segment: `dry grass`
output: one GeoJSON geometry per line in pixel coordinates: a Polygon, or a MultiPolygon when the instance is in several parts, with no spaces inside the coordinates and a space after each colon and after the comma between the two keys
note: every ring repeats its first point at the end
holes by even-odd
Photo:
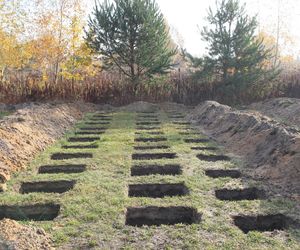
{"type": "Polygon", "coordinates": [[[49,81],[43,81],[40,76],[32,74],[22,75],[13,75],[4,82],[0,82],[0,102],[5,103],[19,103],[31,101],[42,101],[57,100],[70,101],[81,100],[94,103],[108,103],[116,105],[122,105],[141,100],[151,102],[159,102],[168,101],[194,105],[206,100],[215,100],[227,104],[237,104],[232,102],[233,99],[239,100],[240,104],[245,104],[269,98],[280,97],[291,97],[300,98],[300,70],[296,69],[292,71],[284,70],[280,76],[274,81],[262,85],[261,83],[255,87],[234,96],[227,95],[219,83],[209,80],[197,79],[186,73],[173,72],[164,76],[159,76],[150,80],[143,80],[135,93],[129,80],[124,77],[117,72],[101,72],[95,76],[86,77],[82,80],[71,80],[60,78],[57,83],[49,81]]]}

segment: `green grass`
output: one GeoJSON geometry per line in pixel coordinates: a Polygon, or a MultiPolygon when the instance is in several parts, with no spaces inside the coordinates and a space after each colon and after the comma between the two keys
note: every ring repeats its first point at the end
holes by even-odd
{"type": "Polygon", "coordinates": [[[7,111],[0,111],[0,119],[2,119],[2,118],[11,114],[11,112],[7,111]]]}
{"type": "MultiPolygon", "coordinates": [[[[201,161],[196,158],[197,151],[190,150],[191,144],[184,143],[183,138],[171,123],[164,112],[160,113],[162,127],[171,149],[161,151],[178,153],[178,158],[174,160],[159,160],[154,162],[163,163],[180,163],[183,167],[183,175],[177,176],[157,176],[130,177],[130,169],[132,164],[131,155],[133,151],[135,132],[135,113],[118,112],[114,114],[113,120],[106,133],[101,136],[98,149],[73,150],[62,150],[61,145],[66,145],[68,136],[72,136],[74,131],[70,131],[63,139],[43,152],[32,162],[27,170],[14,175],[8,185],[8,192],[0,195],[0,204],[26,204],[48,202],[56,202],[61,204],[61,213],[54,221],[46,222],[22,222],[27,224],[42,227],[53,236],[54,244],[57,248],[70,249],[92,248],[97,249],[209,249],[300,249],[299,240],[299,230],[288,230],[284,232],[263,233],[255,232],[245,234],[232,224],[231,215],[242,213],[248,214],[263,213],[285,213],[300,218],[295,202],[281,198],[268,200],[229,202],[217,200],[214,195],[214,189],[226,187],[259,186],[263,184],[243,179],[232,179],[228,178],[212,179],[204,175],[204,169],[209,167],[224,168],[234,168],[243,166],[239,161],[210,163],[201,161]],[[140,228],[124,226],[126,207],[133,206],[149,206],[147,205],[163,206],[180,205],[196,207],[202,215],[202,220],[199,224],[152,227],[145,226],[140,228]],[[179,197],[167,197],[162,199],[142,198],[128,198],[127,189],[129,183],[175,183],[184,182],[190,191],[190,195],[179,197]],[[56,180],[61,179],[76,179],[77,183],[74,189],[64,194],[50,194],[34,193],[23,195],[17,194],[21,181],[56,180]],[[88,171],[77,174],[38,175],[37,170],[40,165],[53,164],[59,164],[63,162],[76,163],[88,163],[88,171]],[[62,151],[73,152],[93,152],[94,159],[51,161],[49,156],[53,153],[62,151]]],[[[215,146],[209,142],[201,146],[208,145],[215,146]]],[[[76,126],[83,126],[83,121],[76,126]]]]}

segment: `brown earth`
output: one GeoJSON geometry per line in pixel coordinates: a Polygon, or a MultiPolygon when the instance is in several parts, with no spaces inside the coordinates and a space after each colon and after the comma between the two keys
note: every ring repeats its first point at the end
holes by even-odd
{"type": "Polygon", "coordinates": [[[270,117],[283,124],[300,128],[300,99],[292,98],[274,98],[276,99],[271,99],[261,102],[256,103],[249,105],[248,109],[252,109],[258,111],[262,114],[270,117]]]}
{"type": "Polygon", "coordinates": [[[0,183],[5,182],[9,177],[11,173],[25,168],[27,163],[39,152],[43,150],[66,132],[67,129],[71,128],[78,119],[82,118],[84,112],[94,110],[97,106],[90,104],[84,104],[80,103],[66,104],[53,103],[51,104],[25,104],[16,106],[16,111],[11,115],[6,117],[0,121],[0,183]]]}
{"type": "MultiPolygon", "coordinates": [[[[209,135],[216,140],[219,144],[223,145],[226,151],[235,155],[241,157],[245,160],[245,167],[244,172],[256,180],[263,180],[263,183],[270,186],[273,192],[283,194],[300,200],[300,134],[296,129],[279,122],[281,112],[283,112],[285,117],[290,117],[291,122],[295,122],[300,118],[300,114],[293,113],[294,109],[290,111],[293,115],[279,110],[276,106],[273,107],[274,111],[273,115],[277,117],[277,121],[256,111],[242,110],[238,110],[218,103],[213,101],[208,101],[199,105],[188,115],[188,119],[201,128],[203,132],[209,135]]],[[[272,113],[271,109],[267,108],[265,112],[272,113]]],[[[281,103],[278,99],[272,103],[281,103]]],[[[262,107],[262,104],[257,104],[256,107],[262,107]]],[[[296,109],[300,107],[295,105],[296,109]]]]}
{"type": "Polygon", "coordinates": [[[42,250],[46,250],[53,249],[51,246],[51,240],[49,236],[45,232],[43,229],[22,225],[13,220],[5,219],[0,221],[0,249],[3,250],[42,250]]]}

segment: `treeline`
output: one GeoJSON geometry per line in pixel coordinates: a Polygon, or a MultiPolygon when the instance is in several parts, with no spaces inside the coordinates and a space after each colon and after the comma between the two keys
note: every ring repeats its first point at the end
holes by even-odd
{"type": "Polygon", "coordinates": [[[212,99],[231,104],[241,104],[272,97],[287,95],[300,98],[298,68],[286,74],[284,69],[289,67],[286,58],[280,58],[274,48],[274,39],[263,32],[257,33],[258,19],[247,14],[245,5],[241,5],[237,0],[220,0],[215,11],[209,10],[207,18],[209,26],[203,28],[201,36],[208,44],[207,54],[201,58],[195,58],[173,41],[166,21],[155,0],[118,0],[106,1],[102,4],[97,4],[87,21],[85,1],[77,0],[37,0],[33,1],[15,0],[0,0],[0,102],[17,102],[60,99],[67,100],[83,100],[93,102],[124,104],[135,100],[158,101],[175,101],[190,104],[195,104],[208,99],[212,99]]]}

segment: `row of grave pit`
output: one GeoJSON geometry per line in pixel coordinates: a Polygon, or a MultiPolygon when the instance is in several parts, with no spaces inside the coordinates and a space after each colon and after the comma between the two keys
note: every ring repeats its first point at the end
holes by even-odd
{"type": "MultiPolygon", "coordinates": [[[[195,208],[182,206],[159,207],[151,206],[146,207],[131,207],[127,208],[126,217],[126,225],[137,226],[150,225],[154,225],[158,226],[164,224],[171,225],[180,223],[187,224],[199,223],[201,220],[201,215],[195,208]]],[[[60,209],[60,204],[37,204],[30,206],[0,206],[0,219],[5,218],[9,218],[17,220],[52,220],[58,216],[60,209]]],[[[255,216],[243,215],[233,216],[233,223],[246,233],[253,230],[264,231],[271,231],[277,229],[284,229],[296,223],[288,217],[282,214],[276,214],[272,215],[259,215],[255,216]]],[[[128,195],[131,197],[141,197],[162,198],[166,196],[177,196],[188,195],[189,191],[183,182],[175,184],[133,184],[128,186],[128,195]]],[[[105,114],[96,114],[85,123],[86,127],[83,127],[74,133],[75,137],[69,137],[68,142],[72,143],[81,142],[85,143],[99,141],[100,137],[94,135],[99,135],[105,133],[107,127],[93,127],[99,125],[109,125],[112,118],[112,116],[105,114]],[[87,134],[90,137],[82,137],[87,134]]],[[[21,184],[20,193],[40,192],[51,193],[63,193],[68,191],[73,188],[76,183],[75,180],[26,182],[21,184]]],[[[247,188],[243,189],[223,189],[215,190],[216,199],[231,201],[265,199],[266,197],[263,191],[256,188],[247,188]]],[[[134,164],[131,169],[131,176],[156,175],[182,175],[182,167],[177,164],[168,164],[164,165],[150,164],[144,165],[134,164]]],[[[163,135],[163,132],[159,130],[160,121],[154,112],[140,112],[136,123],[138,132],[135,133],[138,136],[145,132],[150,135],[163,135]]],[[[62,165],[48,165],[39,167],[38,173],[43,174],[45,173],[50,174],[63,173],[67,174],[84,172],[88,167],[84,164],[66,164],[62,165]]],[[[238,178],[242,177],[240,171],[235,169],[206,169],[205,174],[210,177],[215,178],[225,177],[238,178]]],[[[176,153],[133,153],[132,160],[176,159],[176,153]]],[[[94,157],[92,153],[55,153],[51,155],[51,160],[62,160],[67,159],[90,158],[94,157]]],[[[197,154],[199,160],[213,162],[218,161],[230,161],[229,157],[224,155],[206,154],[197,154]]],[[[166,142],[167,138],[161,137],[136,137],[134,142],[166,142]]],[[[169,145],[148,145],[144,146],[135,146],[134,150],[143,150],[170,149],[169,145]]],[[[65,145],[61,148],[68,149],[90,149],[97,148],[98,145],[65,145]]],[[[197,138],[188,138],[183,140],[187,143],[205,143],[210,141],[207,139],[197,138]]],[[[196,146],[190,148],[193,150],[208,150],[213,151],[218,149],[216,147],[196,146]]],[[[180,113],[174,113],[170,112],[169,118],[174,119],[181,119],[185,117],[180,113]]],[[[178,121],[173,121],[173,124],[178,125],[189,126],[190,122],[178,121]]],[[[180,135],[193,135],[198,134],[184,131],[180,131],[180,135]]]]}

